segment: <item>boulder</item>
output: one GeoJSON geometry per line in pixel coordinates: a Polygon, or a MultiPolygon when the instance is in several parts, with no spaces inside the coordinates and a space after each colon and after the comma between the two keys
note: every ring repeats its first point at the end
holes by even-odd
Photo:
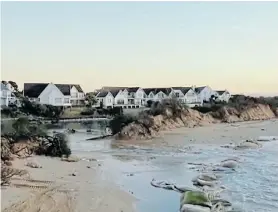
{"type": "Polygon", "coordinates": [[[32,162],[27,162],[25,165],[32,168],[41,168],[43,167],[39,164],[35,162],[31,161],[32,162]]]}
{"type": "Polygon", "coordinates": [[[184,204],[198,205],[200,206],[211,207],[212,205],[210,201],[207,193],[200,191],[187,191],[182,194],[180,204],[181,208],[184,204]]]}
{"type": "Polygon", "coordinates": [[[80,159],[78,157],[74,156],[70,156],[66,157],[67,156],[62,156],[61,160],[63,161],[70,162],[78,162],[80,159]]]}
{"type": "Polygon", "coordinates": [[[210,212],[210,208],[209,207],[205,207],[197,205],[187,204],[183,204],[185,205],[182,205],[180,212],[210,212]]]}
{"type": "Polygon", "coordinates": [[[238,150],[239,149],[253,149],[260,148],[262,145],[257,142],[248,140],[247,140],[243,142],[234,148],[234,149],[238,150]]]}
{"type": "Polygon", "coordinates": [[[227,161],[223,161],[221,164],[222,167],[229,168],[236,168],[238,165],[237,161],[233,160],[225,160],[227,161]]]}

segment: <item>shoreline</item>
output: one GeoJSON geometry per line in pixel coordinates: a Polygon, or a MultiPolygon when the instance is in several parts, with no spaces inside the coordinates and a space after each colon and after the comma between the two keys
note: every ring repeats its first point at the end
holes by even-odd
{"type": "Polygon", "coordinates": [[[32,182],[27,180],[12,180],[11,183],[17,186],[13,186],[1,187],[2,200],[1,209],[6,212],[35,212],[40,208],[42,212],[51,211],[69,212],[78,211],[93,211],[97,212],[118,211],[135,211],[135,198],[130,194],[123,190],[113,182],[107,179],[103,179],[103,173],[101,163],[93,159],[91,161],[81,160],[77,162],[66,162],[62,161],[58,158],[54,158],[42,156],[33,156],[26,159],[16,159],[12,162],[14,168],[24,169],[29,171],[30,177],[36,182],[32,182]],[[42,168],[31,168],[24,165],[29,161],[36,162],[42,166],[42,168]],[[51,191],[47,194],[57,198],[46,198],[46,195],[42,195],[43,191],[51,191]],[[16,209],[11,207],[12,205],[17,203],[18,204],[16,209]],[[50,187],[41,189],[39,188],[44,186],[50,187]],[[19,185],[24,185],[24,187],[17,187],[19,185]],[[64,208],[63,204],[69,206],[64,208]],[[55,208],[55,210],[49,210],[55,208]],[[64,193],[60,191],[65,191],[64,193]]]}
{"type": "MultiPolygon", "coordinates": [[[[68,162],[62,161],[58,158],[54,158],[42,156],[34,156],[24,159],[17,159],[12,161],[13,167],[28,170],[32,179],[44,181],[53,181],[53,183],[47,184],[50,188],[58,186],[62,186],[62,190],[69,191],[65,194],[58,192],[49,193],[56,199],[47,198],[44,196],[38,197],[41,191],[37,189],[24,187],[20,188],[11,187],[1,188],[1,192],[3,196],[1,210],[16,202],[28,200],[19,204],[28,206],[26,210],[19,209],[17,210],[4,210],[4,212],[31,212],[36,211],[32,205],[33,198],[38,198],[36,207],[41,204],[44,208],[41,210],[50,212],[49,207],[55,207],[59,208],[60,212],[73,211],[82,211],[111,212],[118,211],[131,212],[136,211],[136,197],[129,192],[120,185],[111,174],[111,170],[103,158],[112,156],[119,153],[128,156],[129,153],[118,150],[107,154],[101,150],[95,152],[93,151],[82,154],[81,160],[77,162],[68,162]],[[26,161],[35,161],[43,167],[36,169],[25,166],[26,161]],[[67,203],[74,205],[70,208],[63,209],[62,205],[67,203]],[[83,160],[91,158],[93,160],[83,160]],[[69,200],[66,195],[69,195],[69,200]]],[[[224,145],[232,143],[237,144],[248,139],[257,139],[261,136],[277,136],[278,123],[278,119],[270,119],[272,120],[254,121],[250,121],[234,123],[221,123],[195,127],[194,128],[184,127],[164,131],[160,137],[145,141],[139,140],[135,142],[117,141],[115,142],[122,142],[123,146],[134,145],[140,148],[146,146],[153,149],[162,147],[185,150],[190,152],[195,150],[186,147],[197,147],[201,151],[206,151],[203,147],[224,145]]],[[[17,180],[11,182],[39,186],[45,186],[45,183],[30,183],[27,181],[17,180]]],[[[113,145],[114,140],[106,140],[104,146],[108,143],[113,145]]],[[[95,141],[87,143],[93,145],[95,141]]],[[[171,160],[170,156],[167,160],[171,160]]],[[[143,162],[147,160],[143,159],[143,162]]],[[[118,174],[123,175],[123,173],[118,174]]]]}

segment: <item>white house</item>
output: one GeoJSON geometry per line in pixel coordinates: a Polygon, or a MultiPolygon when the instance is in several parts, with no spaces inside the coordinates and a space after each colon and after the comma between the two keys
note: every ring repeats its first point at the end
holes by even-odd
{"type": "Polygon", "coordinates": [[[29,98],[30,101],[33,101],[42,104],[57,106],[61,106],[68,107],[73,105],[72,102],[77,101],[78,104],[80,99],[83,100],[85,99],[85,95],[82,96],[82,98],[79,98],[79,92],[76,85],[66,84],[41,83],[24,83],[23,95],[29,98]],[[74,88],[78,91],[76,96],[75,97],[74,88]],[[73,100],[72,98],[73,95],[73,100]]]}
{"type": "Polygon", "coordinates": [[[231,97],[231,94],[226,90],[222,90],[224,91],[216,91],[216,96],[215,94],[216,98],[216,101],[223,101],[228,102],[231,97]]]}
{"type": "Polygon", "coordinates": [[[189,106],[190,107],[194,107],[196,105],[200,105],[201,103],[202,102],[198,101],[198,96],[196,92],[191,88],[193,87],[172,87],[173,90],[170,94],[170,96],[173,96],[177,98],[180,102],[189,106]]]}
{"type": "Polygon", "coordinates": [[[135,102],[133,102],[136,107],[140,107],[145,106],[146,102],[146,97],[145,99],[146,95],[145,92],[142,88],[138,87],[129,87],[131,88],[127,88],[128,94],[128,96],[132,102],[132,100],[135,102]]]}
{"type": "Polygon", "coordinates": [[[2,105],[5,106],[9,106],[11,104],[15,104],[17,103],[17,99],[13,92],[13,87],[8,83],[9,84],[5,84],[1,82],[1,107],[2,105]]]}
{"type": "Polygon", "coordinates": [[[131,108],[137,108],[145,106],[146,102],[146,95],[143,89],[139,87],[109,87],[105,86],[100,89],[100,93],[102,91],[110,92],[113,95],[114,99],[114,107],[131,108]]]}
{"type": "Polygon", "coordinates": [[[210,99],[212,95],[216,96],[217,95],[215,91],[210,88],[209,86],[205,86],[199,87],[192,86],[193,90],[194,89],[198,96],[198,102],[200,101],[202,103],[205,101],[210,101],[210,99]]]}
{"type": "Polygon", "coordinates": [[[9,104],[9,97],[10,99],[12,92],[5,86],[7,85],[4,85],[1,81],[1,106],[8,106],[9,104]]]}
{"type": "Polygon", "coordinates": [[[101,107],[102,106],[104,108],[112,108],[114,104],[114,97],[111,92],[107,91],[101,91],[96,95],[97,103],[97,104],[93,106],[97,107],[101,107]]]}
{"type": "Polygon", "coordinates": [[[146,100],[146,102],[150,100],[153,101],[160,101],[164,99],[166,99],[170,97],[170,93],[172,92],[172,88],[145,88],[143,89],[147,97],[146,100]]]}
{"type": "Polygon", "coordinates": [[[77,106],[86,104],[85,103],[85,94],[82,89],[80,85],[74,84],[75,85],[70,85],[70,89],[71,101],[72,106],[77,106]]]}

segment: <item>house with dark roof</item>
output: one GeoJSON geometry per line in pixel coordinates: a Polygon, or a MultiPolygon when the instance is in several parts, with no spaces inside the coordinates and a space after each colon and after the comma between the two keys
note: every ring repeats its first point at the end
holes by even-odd
{"type": "Polygon", "coordinates": [[[160,101],[167,98],[170,98],[170,93],[171,93],[173,89],[171,88],[143,88],[144,91],[147,97],[147,101],[151,100],[152,101],[160,101]]]}
{"type": "Polygon", "coordinates": [[[104,91],[108,91],[113,95],[114,99],[114,105],[112,105],[116,107],[129,108],[137,108],[145,106],[146,102],[146,95],[143,89],[139,87],[118,87],[108,86],[104,86],[98,91],[100,92],[104,91]]]}
{"type": "Polygon", "coordinates": [[[98,103],[93,106],[95,107],[112,108],[114,104],[114,98],[113,94],[109,91],[104,90],[100,91],[96,96],[97,102],[98,103]]]}
{"type": "Polygon", "coordinates": [[[221,101],[228,102],[231,97],[231,95],[229,91],[225,90],[217,90],[216,93],[215,97],[216,97],[215,101],[221,101]]]}
{"type": "Polygon", "coordinates": [[[201,103],[206,102],[210,101],[210,100],[212,96],[216,96],[217,95],[216,93],[211,87],[207,86],[195,87],[197,86],[192,86],[193,90],[194,89],[198,96],[198,101],[203,102],[201,103]]]}
{"type": "Polygon", "coordinates": [[[84,104],[85,96],[85,95],[83,91],[80,86],[81,85],[69,84],[63,84],[43,83],[24,83],[23,96],[28,97],[30,101],[38,102],[38,103],[56,106],[73,106],[77,105],[84,104]]]}
{"type": "Polygon", "coordinates": [[[200,105],[201,103],[202,102],[198,101],[198,96],[194,89],[191,87],[172,87],[173,90],[172,91],[170,94],[170,98],[171,97],[177,98],[182,104],[185,104],[189,106],[189,107],[193,107],[197,105],[200,105]]]}

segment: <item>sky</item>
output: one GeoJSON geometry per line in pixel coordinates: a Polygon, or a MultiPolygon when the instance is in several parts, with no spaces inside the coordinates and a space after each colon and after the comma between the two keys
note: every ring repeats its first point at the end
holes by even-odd
{"type": "Polygon", "coordinates": [[[208,85],[216,90],[227,89],[233,93],[239,93],[263,95],[278,95],[278,2],[1,2],[1,80],[12,80],[17,82],[22,89],[23,82],[46,82],[79,84],[88,92],[103,86],[169,87],[174,86],[208,85]]]}

